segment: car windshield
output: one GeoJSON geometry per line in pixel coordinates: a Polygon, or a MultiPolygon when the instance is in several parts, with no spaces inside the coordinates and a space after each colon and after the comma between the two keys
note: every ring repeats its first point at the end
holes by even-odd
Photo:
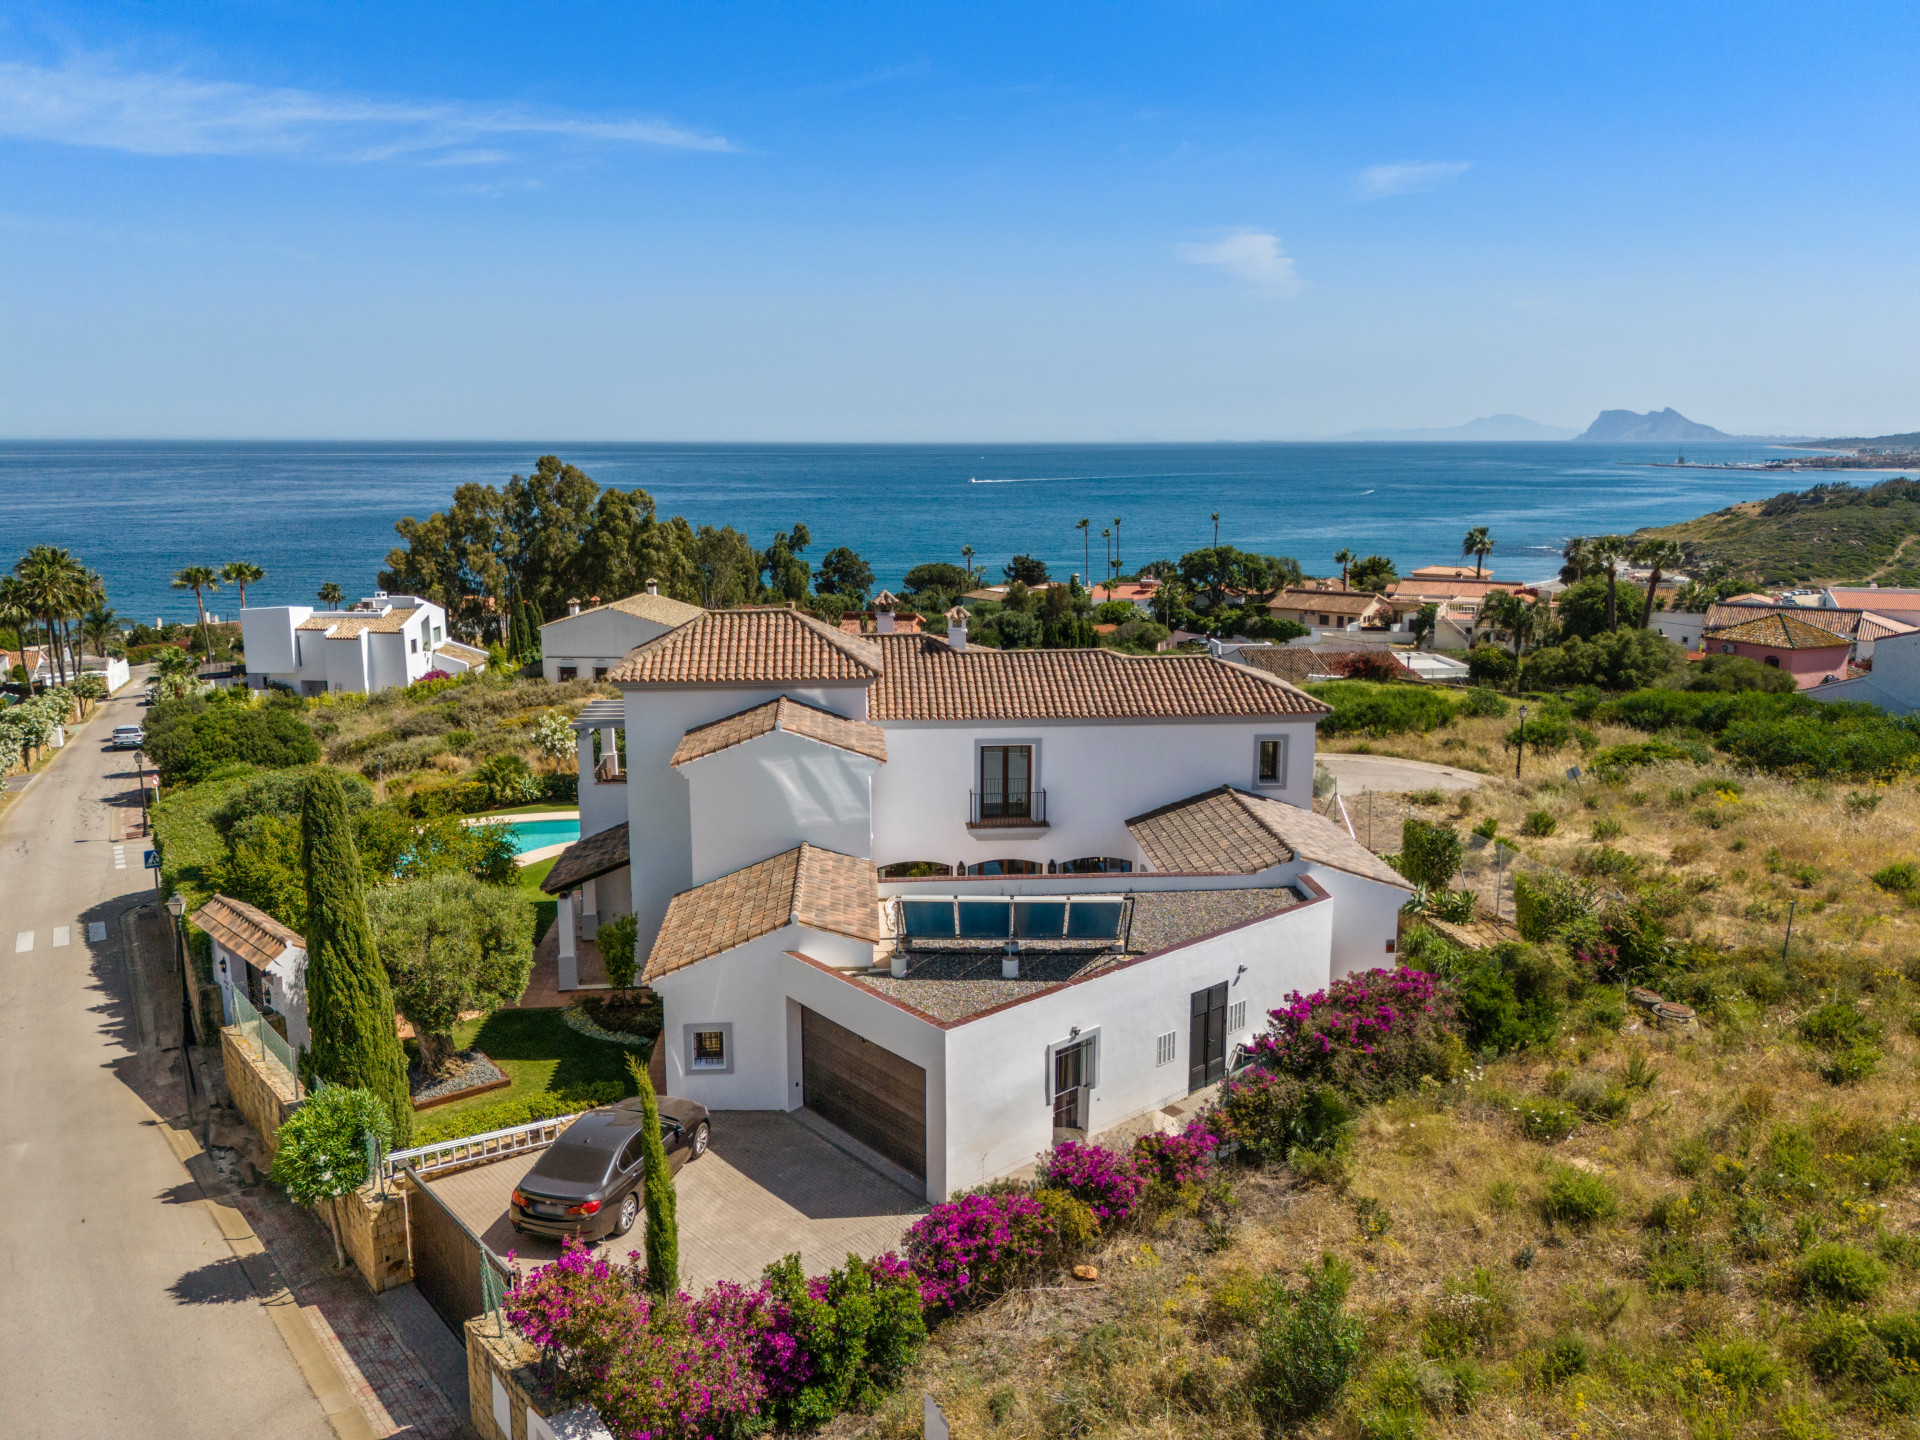
{"type": "Polygon", "coordinates": [[[582,1143],[562,1141],[549,1149],[534,1168],[539,1176],[571,1183],[590,1183],[606,1177],[613,1155],[608,1150],[582,1143]]]}

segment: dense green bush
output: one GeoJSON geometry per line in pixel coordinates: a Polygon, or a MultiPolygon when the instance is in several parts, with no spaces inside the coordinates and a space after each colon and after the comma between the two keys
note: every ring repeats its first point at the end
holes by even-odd
{"type": "Polygon", "coordinates": [[[1618,1209],[1618,1200],[1611,1187],[1601,1176],[1567,1166],[1556,1166],[1551,1172],[1542,1196],[1542,1210],[1548,1221],[1584,1228],[1615,1215],[1618,1209]]]}
{"type": "Polygon", "coordinates": [[[319,744],[301,714],[302,701],[280,695],[255,703],[246,690],[232,689],[212,694],[156,703],[147,711],[145,750],[166,785],[197,784],[225,765],[241,762],[269,770],[310,764],[322,758],[319,744]]]}
{"type": "Polygon", "coordinates": [[[1476,689],[1499,687],[1511,686],[1519,670],[1520,663],[1511,651],[1498,645],[1484,644],[1470,650],[1468,656],[1469,675],[1476,689]]]}
{"type": "Polygon", "coordinates": [[[1558,870],[1515,870],[1512,883],[1516,926],[1523,939],[1535,943],[1544,942],[1594,914],[1594,899],[1591,890],[1575,878],[1558,870]]]}
{"type": "Polygon", "coordinates": [[[1363,734],[1378,736],[1415,732],[1425,733],[1446,724],[1455,714],[1455,701],[1436,687],[1399,684],[1385,685],[1353,680],[1323,682],[1307,687],[1313,695],[1331,706],[1333,713],[1320,720],[1319,733],[1328,735],[1363,734]]]}
{"type": "Polygon", "coordinates": [[[1794,1268],[1794,1284],[1802,1295],[1810,1301],[1837,1304],[1857,1304],[1873,1300],[1884,1287],[1888,1279],[1887,1268],[1882,1262],[1855,1246],[1841,1242],[1825,1242],[1811,1248],[1801,1255],[1794,1268]]]}
{"type": "Polygon", "coordinates": [[[1454,994],[1463,1039],[1475,1052],[1508,1052],[1550,1042],[1559,1031],[1561,983],[1548,953],[1534,946],[1509,942],[1495,947],[1455,983],[1454,994]]]}
{"type": "Polygon", "coordinates": [[[621,914],[601,923],[595,937],[595,942],[601,953],[609,984],[620,989],[632,987],[636,970],[637,919],[632,914],[621,914]]]}
{"type": "Polygon", "coordinates": [[[1567,720],[1549,715],[1531,718],[1509,730],[1504,739],[1505,748],[1514,749],[1522,745],[1536,752],[1556,751],[1566,746],[1572,737],[1572,729],[1567,720]]]}
{"type": "Polygon", "coordinates": [[[1359,1366],[1365,1332],[1365,1321],[1345,1312],[1345,1299],[1351,1283],[1351,1270],[1328,1254],[1317,1270],[1308,1270],[1305,1289],[1290,1293],[1277,1278],[1268,1284],[1267,1315],[1255,1333],[1255,1359],[1250,1385],[1256,1409],[1273,1432],[1326,1411],[1333,1405],[1359,1366]]]}
{"type": "MultiPolygon", "coordinates": [[[[1568,586],[1555,599],[1555,613],[1565,634],[1582,639],[1604,638],[1607,634],[1607,581],[1603,575],[1593,575],[1578,580],[1568,586]]],[[[1645,598],[1644,587],[1618,578],[1615,583],[1615,617],[1623,632],[1638,631],[1645,598]]]]}
{"type": "Polygon", "coordinates": [[[1557,828],[1557,819],[1551,812],[1544,810],[1534,810],[1529,812],[1524,819],[1521,828],[1522,835],[1537,838],[1544,838],[1553,835],[1557,828]]]}
{"type": "Polygon", "coordinates": [[[1445,889],[1458,870],[1463,854],[1461,838],[1451,826],[1433,824],[1409,815],[1404,821],[1399,866],[1401,872],[1417,885],[1424,885],[1434,890],[1445,889]]]}
{"type": "Polygon", "coordinates": [[[1920,891],[1920,865],[1911,860],[1895,861],[1873,873],[1870,878],[1874,884],[1888,891],[1905,896],[1911,896],[1920,891]]]}
{"type": "Polygon", "coordinates": [[[1739,760],[1773,773],[1812,778],[1890,778],[1912,769],[1920,760],[1920,733],[1909,725],[1876,713],[1872,718],[1856,716],[1789,716],[1771,720],[1742,720],[1729,724],[1720,734],[1719,743],[1739,760]]]}
{"type": "Polygon", "coordinates": [[[1686,691],[1736,693],[1747,691],[1771,693],[1791,693],[1798,689],[1794,676],[1782,669],[1747,657],[1724,654],[1711,654],[1682,667],[1666,682],[1674,688],[1686,691]]]}
{"type": "Polygon", "coordinates": [[[1632,691],[1651,684],[1681,661],[1681,649],[1652,630],[1624,629],[1589,640],[1573,637],[1560,646],[1542,648],[1529,654],[1521,668],[1521,685],[1528,690],[1558,690],[1587,685],[1611,692],[1632,691]]]}
{"type": "Polygon", "coordinates": [[[785,1328],[806,1364],[807,1381],[772,1405],[772,1418],[782,1430],[811,1430],[846,1410],[868,1410],[897,1386],[902,1375],[918,1359],[927,1335],[916,1287],[895,1277],[892,1270],[850,1254],[845,1265],[814,1281],[806,1277],[799,1254],[789,1254],[764,1270],[768,1294],[789,1313],[785,1328]]]}
{"type": "Polygon", "coordinates": [[[1458,714],[1473,718],[1501,718],[1508,712],[1508,704],[1495,690],[1484,684],[1477,684],[1467,691],[1461,702],[1458,714]]]}
{"type": "Polygon", "coordinates": [[[1280,1162],[1297,1149],[1319,1154],[1333,1153],[1348,1141],[1355,1112],[1336,1088],[1257,1067],[1224,1083],[1215,1116],[1215,1125],[1224,1140],[1238,1142],[1244,1155],[1260,1163],[1280,1162]]]}

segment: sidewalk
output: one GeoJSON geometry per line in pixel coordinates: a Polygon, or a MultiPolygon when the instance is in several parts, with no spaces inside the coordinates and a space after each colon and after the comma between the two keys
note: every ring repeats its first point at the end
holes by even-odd
{"type": "MultiPolygon", "coordinates": [[[[517,1001],[511,1002],[513,1008],[556,1008],[570,1004],[576,992],[561,992],[558,985],[558,925],[550,926],[535,949],[532,972],[526,989],[517,1001]]],[[[591,940],[581,939],[576,942],[579,980],[583,988],[606,988],[608,983],[601,954],[591,940]]]]}

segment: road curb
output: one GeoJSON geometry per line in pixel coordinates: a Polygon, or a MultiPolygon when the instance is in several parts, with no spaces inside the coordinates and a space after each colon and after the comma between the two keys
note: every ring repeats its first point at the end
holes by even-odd
{"type": "Polygon", "coordinates": [[[191,1128],[180,1128],[177,1119],[162,1126],[169,1145],[188,1172],[233,1255],[259,1295],[260,1301],[340,1440],[377,1440],[376,1433],[331,1354],[325,1349],[290,1291],[272,1258],[240,1211],[219,1198],[226,1188],[191,1128]]]}

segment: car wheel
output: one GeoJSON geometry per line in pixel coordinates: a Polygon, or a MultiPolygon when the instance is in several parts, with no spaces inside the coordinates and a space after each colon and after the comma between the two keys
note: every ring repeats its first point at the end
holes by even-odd
{"type": "Polygon", "coordinates": [[[622,1203],[615,1225],[611,1233],[613,1237],[623,1237],[631,1231],[637,1220],[640,1207],[638,1191],[628,1194],[622,1203]]]}
{"type": "Polygon", "coordinates": [[[706,1122],[702,1122],[697,1126],[692,1143],[692,1158],[698,1158],[707,1151],[709,1142],[709,1126],[706,1122]]]}

